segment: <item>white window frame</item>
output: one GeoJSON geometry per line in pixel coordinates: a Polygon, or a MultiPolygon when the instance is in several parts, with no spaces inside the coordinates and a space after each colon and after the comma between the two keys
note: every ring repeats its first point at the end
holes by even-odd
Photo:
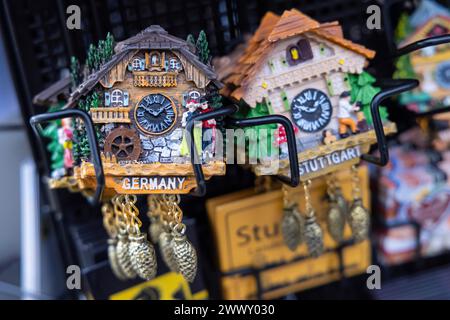
{"type": "Polygon", "coordinates": [[[141,60],[138,58],[137,58],[133,60],[132,65],[133,70],[140,70],[141,68],[141,60]]]}
{"type": "Polygon", "coordinates": [[[114,107],[118,107],[123,106],[124,98],[123,91],[119,89],[116,89],[112,91],[110,97],[110,105],[114,107]]]}

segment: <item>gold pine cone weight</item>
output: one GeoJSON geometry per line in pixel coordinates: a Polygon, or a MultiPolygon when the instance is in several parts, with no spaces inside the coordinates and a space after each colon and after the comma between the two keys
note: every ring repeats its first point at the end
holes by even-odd
{"type": "Polygon", "coordinates": [[[307,245],[310,256],[314,257],[318,257],[322,254],[324,250],[323,237],[323,233],[314,216],[309,216],[311,217],[307,217],[305,227],[305,233],[304,237],[307,245]]]}
{"type": "Polygon", "coordinates": [[[156,254],[153,246],[146,238],[146,233],[142,233],[137,235],[130,235],[129,252],[131,262],[134,269],[139,277],[145,280],[149,280],[155,277],[157,270],[156,254]]]}
{"type": "Polygon", "coordinates": [[[362,241],[368,237],[370,223],[370,219],[368,210],[364,207],[361,199],[356,199],[353,204],[349,212],[348,221],[355,241],[358,242],[362,241]]]}
{"type": "Polygon", "coordinates": [[[297,247],[301,244],[303,240],[303,236],[304,222],[303,218],[295,207],[285,208],[281,224],[281,228],[283,239],[287,247],[292,251],[296,250],[297,247]]]}
{"type": "Polygon", "coordinates": [[[329,209],[327,217],[327,228],[329,233],[334,240],[338,243],[342,242],[344,235],[345,222],[346,218],[345,216],[345,212],[342,211],[337,202],[332,202],[329,209]]]}
{"type": "Polygon", "coordinates": [[[178,266],[176,260],[175,261],[172,245],[172,237],[170,233],[163,231],[160,235],[158,241],[159,246],[161,255],[164,262],[170,270],[174,272],[178,272],[178,266]]]}
{"type": "Polygon", "coordinates": [[[128,236],[125,234],[121,234],[119,233],[116,247],[117,259],[119,265],[124,274],[127,278],[131,279],[136,277],[136,273],[134,269],[133,268],[130,258],[129,251],[129,245],[128,236]]]}
{"type": "Polygon", "coordinates": [[[108,239],[108,257],[111,269],[114,275],[120,280],[126,280],[127,276],[124,273],[118,261],[117,253],[116,249],[117,241],[116,239],[108,239]]]}
{"type": "Polygon", "coordinates": [[[178,270],[185,279],[189,282],[193,282],[195,278],[197,271],[197,254],[195,249],[191,243],[185,235],[176,235],[173,239],[171,243],[173,248],[173,254],[178,266],[178,270]]]}

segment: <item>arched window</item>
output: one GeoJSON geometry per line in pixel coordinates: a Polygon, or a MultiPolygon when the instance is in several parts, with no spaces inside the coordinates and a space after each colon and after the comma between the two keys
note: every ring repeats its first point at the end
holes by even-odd
{"type": "Polygon", "coordinates": [[[178,62],[176,58],[171,58],[169,61],[169,69],[175,70],[178,69],[178,62]]]}
{"type": "Polygon", "coordinates": [[[112,91],[110,99],[111,99],[111,106],[116,107],[123,106],[123,94],[122,90],[116,89],[112,91]]]}
{"type": "Polygon", "coordinates": [[[141,70],[141,60],[137,58],[133,60],[132,65],[133,70],[141,70]]]}

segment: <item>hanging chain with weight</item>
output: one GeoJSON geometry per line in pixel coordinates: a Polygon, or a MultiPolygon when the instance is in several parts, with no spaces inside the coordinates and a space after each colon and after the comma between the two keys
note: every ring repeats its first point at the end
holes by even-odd
{"type": "Polygon", "coordinates": [[[333,239],[338,243],[343,241],[345,225],[347,213],[347,204],[345,198],[343,197],[341,188],[338,185],[336,176],[330,173],[326,179],[327,185],[327,191],[329,199],[329,210],[327,216],[327,227],[328,231],[333,239]]]}
{"type": "Polygon", "coordinates": [[[172,227],[173,233],[173,237],[171,243],[173,250],[173,256],[178,268],[179,273],[189,282],[193,282],[195,278],[197,271],[197,254],[195,249],[191,242],[187,239],[186,232],[186,226],[182,222],[183,214],[181,209],[179,206],[179,195],[176,200],[172,202],[173,222],[170,226],[172,227]]]}
{"type": "Polygon", "coordinates": [[[118,231],[115,222],[114,212],[112,206],[108,203],[104,203],[102,206],[103,224],[109,236],[108,242],[108,257],[111,269],[113,273],[118,279],[122,280],[126,280],[127,276],[120,265],[118,260],[117,253],[118,231]]]}
{"type": "Polygon", "coordinates": [[[304,238],[307,245],[310,256],[314,257],[318,257],[322,254],[324,250],[323,239],[323,233],[319,225],[316,220],[315,213],[311,203],[310,190],[311,181],[309,180],[303,183],[305,197],[306,213],[306,221],[304,231],[304,238]]]}
{"type": "Polygon", "coordinates": [[[127,214],[129,219],[128,220],[127,228],[129,237],[129,257],[134,270],[139,277],[145,280],[149,280],[155,277],[157,270],[157,264],[155,251],[153,246],[147,239],[146,233],[141,233],[140,228],[142,223],[138,217],[139,211],[135,204],[137,200],[136,196],[132,195],[126,195],[123,204],[124,210],[127,214]]]}
{"type": "Polygon", "coordinates": [[[304,228],[305,222],[303,217],[298,210],[298,204],[290,199],[289,191],[287,186],[283,185],[282,189],[283,195],[283,216],[281,224],[281,228],[283,239],[288,248],[293,251],[302,243],[303,239],[304,228]]]}
{"type": "Polygon", "coordinates": [[[347,218],[355,241],[358,242],[362,241],[368,237],[369,230],[370,226],[370,219],[368,210],[363,206],[362,198],[361,194],[360,181],[357,168],[355,165],[352,168],[353,202],[349,211],[347,218]]]}
{"type": "Polygon", "coordinates": [[[179,200],[179,196],[173,195],[163,195],[158,198],[159,203],[159,207],[161,208],[160,214],[161,224],[162,228],[158,238],[158,242],[161,254],[164,262],[167,266],[172,272],[178,272],[178,265],[174,257],[174,253],[172,245],[173,235],[172,229],[170,226],[173,220],[172,203],[175,201],[179,200]]]}
{"type": "Polygon", "coordinates": [[[126,214],[123,210],[123,203],[124,195],[116,195],[112,200],[115,218],[115,222],[118,231],[116,248],[117,262],[127,279],[132,279],[136,277],[136,273],[132,265],[129,253],[129,239],[127,229],[127,218],[126,214]]]}

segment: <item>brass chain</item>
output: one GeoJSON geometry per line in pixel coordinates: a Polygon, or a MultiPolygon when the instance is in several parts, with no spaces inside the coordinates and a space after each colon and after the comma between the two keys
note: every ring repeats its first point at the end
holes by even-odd
{"type": "Polygon", "coordinates": [[[113,197],[111,201],[113,205],[114,216],[115,218],[115,223],[117,227],[120,232],[126,232],[127,230],[127,219],[126,215],[123,211],[122,201],[123,195],[117,195],[113,197]]]}
{"type": "Polygon", "coordinates": [[[358,170],[356,165],[353,165],[351,169],[352,173],[352,193],[353,199],[360,199],[361,197],[360,179],[359,177],[358,170]]]}
{"type": "Polygon", "coordinates": [[[326,178],[327,189],[327,193],[330,199],[333,200],[334,198],[334,191],[336,187],[335,178],[335,176],[331,173],[329,173],[326,178]]]}
{"type": "Polygon", "coordinates": [[[103,216],[103,224],[110,238],[114,238],[117,234],[117,230],[115,222],[114,212],[112,206],[108,203],[104,203],[101,208],[103,216]]]}
{"type": "Polygon", "coordinates": [[[307,217],[311,217],[315,214],[314,213],[313,207],[311,201],[310,190],[311,180],[308,180],[304,182],[303,183],[305,198],[305,205],[306,213],[307,217]]]}

